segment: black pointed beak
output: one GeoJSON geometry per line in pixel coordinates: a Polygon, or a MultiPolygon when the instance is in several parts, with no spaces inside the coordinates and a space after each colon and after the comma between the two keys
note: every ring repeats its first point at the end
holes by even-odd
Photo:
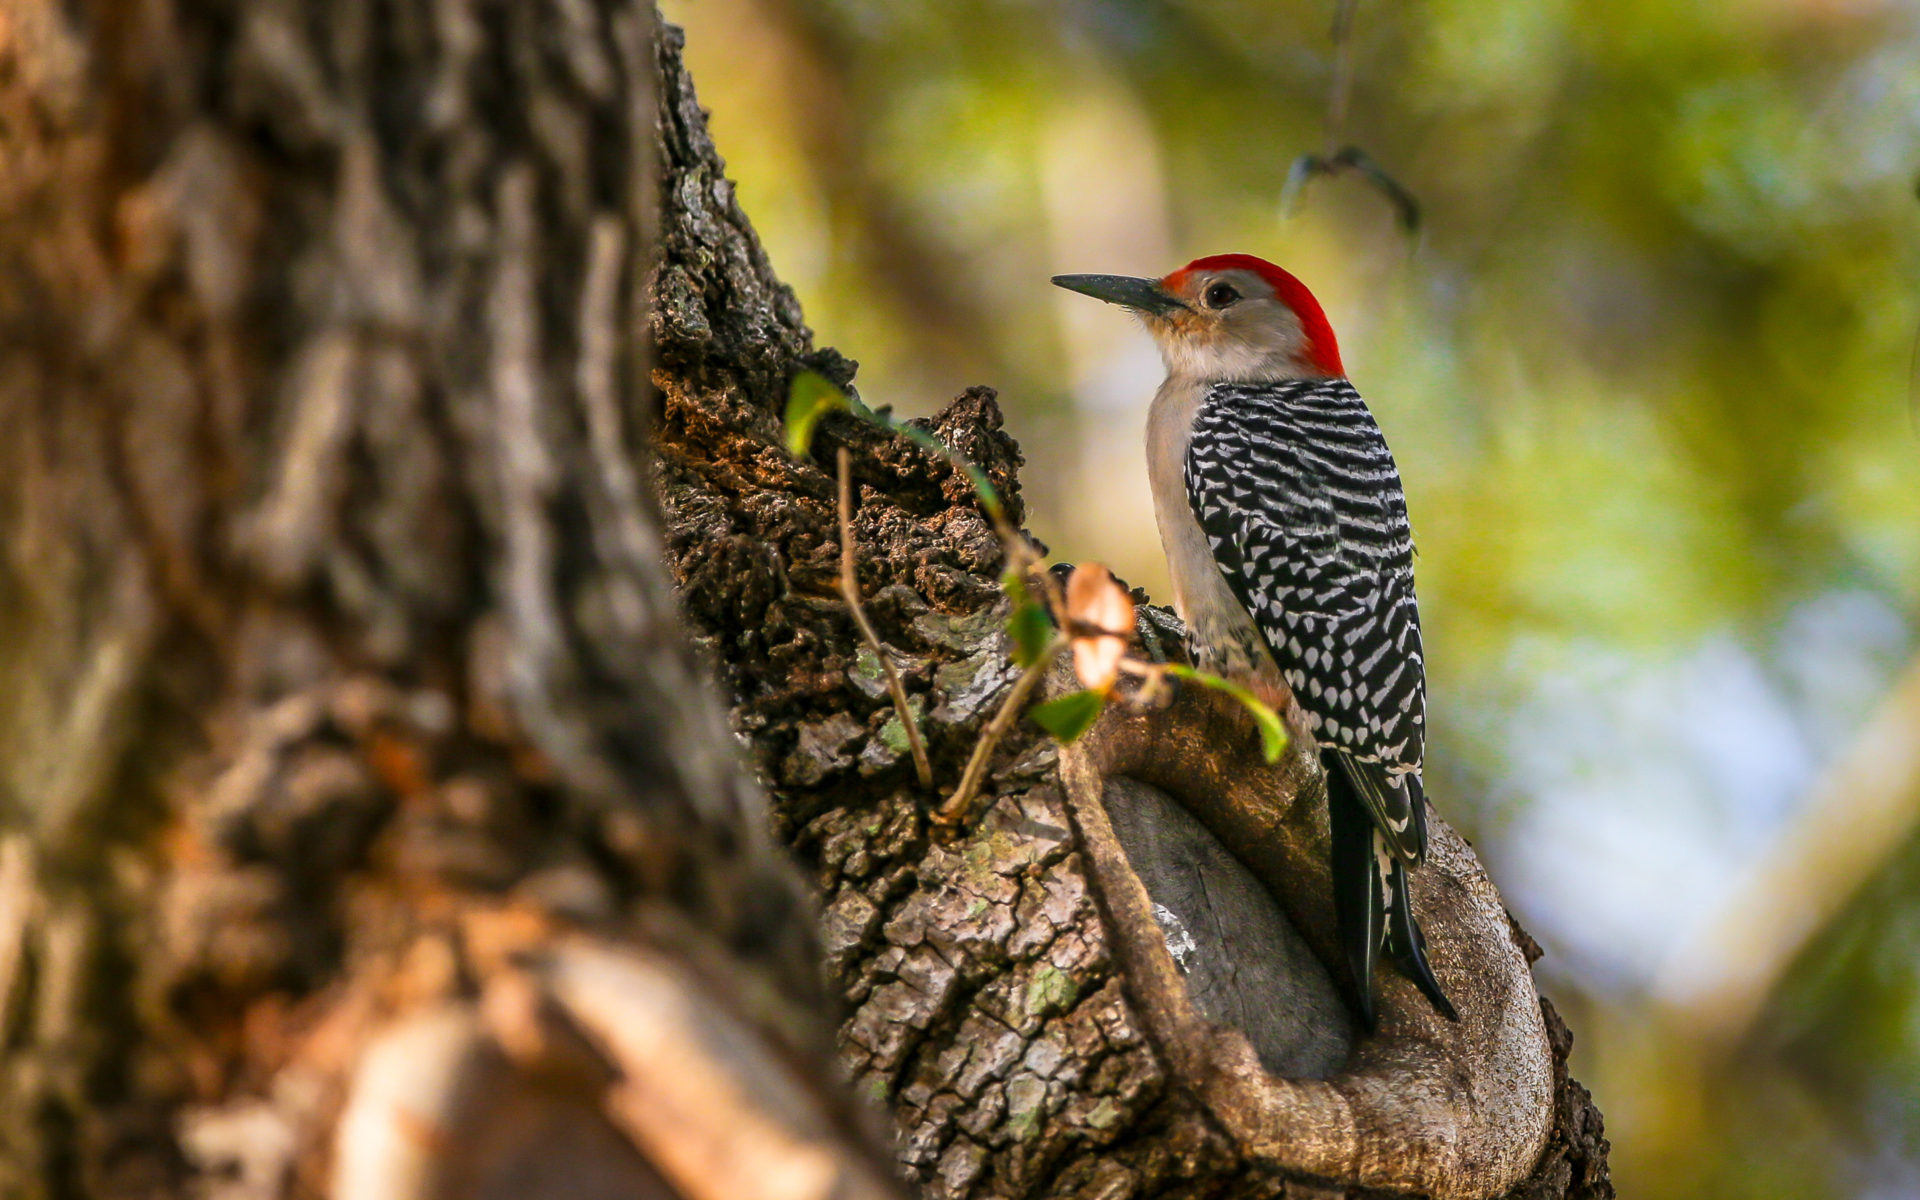
{"type": "Polygon", "coordinates": [[[1163,316],[1176,311],[1185,310],[1188,306],[1166,291],[1158,280],[1112,275],[1077,274],[1054,276],[1051,281],[1057,286],[1107,302],[1157,316],[1163,316]]]}

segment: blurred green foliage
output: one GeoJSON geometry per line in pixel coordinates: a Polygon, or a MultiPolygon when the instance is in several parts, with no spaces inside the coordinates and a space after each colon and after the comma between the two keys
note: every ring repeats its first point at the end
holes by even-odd
{"type": "Polygon", "coordinates": [[[1166,592],[1139,460],[1140,418],[1159,371],[1125,319],[1047,288],[1056,270],[1161,273],[1199,254],[1250,250],[1294,269],[1327,304],[1351,373],[1396,448],[1415,521],[1432,699],[1431,789],[1450,818],[1474,832],[1517,909],[1550,949],[1542,968],[1581,1036],[1575,1062],[1608,1113],[1623,1194],[1640,1197],[1920,1195],[1920,847],[1901,848],[1861,889],[1787,976],[1757,1031],[1735,1048],[1707,1054],[1658,1006],[1655,962],[1781,823],[1912,653],[1920,595],[1920,452],[1908,384],[1920,306],[1920,12],[1891,0],[1731,0],[1721,3],[1430,0],[1358,5],[1351,109],[1338,140],[1360,145],[1420,199],[1424,222],[1409,241],[1381,195],[1353,176],[1312,181],[1291,218],[1278,207],[1290,162],[1327,151],[1332,4],[1251,0],[682,0],[665,8],[689,29],[688,56],[747,208],[823,340],[859,359],[866,401],[924,414],[970,383],[994,383],[1028,458],[1035,527],[1063,560],[1099,559],[1159,596],[1166,592]],[[1526,882],[1603,855],[1584,894],[1526,882]],[[1630,824],[1618,839],[1572,837],[1606,817],[1630,824]],[[1638,871],[1672,886],[1605,888],[1638,871]]]}

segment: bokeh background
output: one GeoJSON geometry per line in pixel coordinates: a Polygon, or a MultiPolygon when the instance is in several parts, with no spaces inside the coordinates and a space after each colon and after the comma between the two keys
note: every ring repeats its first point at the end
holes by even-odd
{"type": "Polygon", "coordinates": [[[1147,337],[1120,313],[1046,286],[1056,271],[1160,274],[1199,254],[1249,250],[1287,265],[1319,294],[1400,461],[1414,518],[1431,679],[1430,792],[1475,841],[1519,916],[1548,951],[1539,972],[1578,1034],[1574,1066],[1606,1112],[1624,1197],[1920,1197],[1920,436],[1911,374],[1920,306],[1920,10],[1885,0],[1615,0],[1422,0],[1359,4],[1343,50],[1331,36],[1332,0],[667,0],[746,207],[822,340],[859,359],[866,401],[924,415],[969,383],[993,383],[1027,458],[1034,527],[1062,560],[1096,559],[1165,596],[1140,447],[1143,413],[1160,371],[1147,337]],[[1380,191],[1356,176],[1314,180],[1282,209],[1293,159],[1357,143],[1420,199],[1423,221],[1410,235],[1380,191]],[[1351,66],[1350,108],[1331,132],[1329,95],[1342,58],[1351,66]]]}

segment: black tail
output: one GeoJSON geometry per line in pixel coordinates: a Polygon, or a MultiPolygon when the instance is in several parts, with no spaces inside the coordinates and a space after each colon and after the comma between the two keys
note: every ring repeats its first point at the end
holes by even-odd
{"type": "Polygon", "coordinates": [[[1323,752],[1332,838],[1331,867],[1337,920],[1363,1022],[1371,1030],[1375,1023],[1377,990],[1373,973],[1384,948],[1403,972],[1415,982],[1443,1016],[1455,1021],[1458,1017],[1433,974],[1425,955],[1424,937],[1413,916],[1406,866],[1388,847],[1348,772],[1350,763],[1344,755],[1331,751],[1323,752]]]}
{"type": "Polygon", "coordinates": [[[1424,935],[1413,914],[1406,867],[1396,859],[1392,861],[1389,887],[1392,892],[1386,933],[1388,949],[1401,971],[1413,980],[1439,1013],[1451,1021],[1458,1021],[1457,1013],[1445,995],[1426,958],[1424,935]]]}
{"type": "Polygon", "coordinates": [[[1386,913],[1384,892],[1375,857],[1375,831],[1367,811],[1334,753],[1324,754],[1332,840],[1331,869],[1340,940],[1345,951],[1363,1023],[1372,1030],[1375,1020],[1375,994],[1374,971],[1384,940],[1386,913]]]}

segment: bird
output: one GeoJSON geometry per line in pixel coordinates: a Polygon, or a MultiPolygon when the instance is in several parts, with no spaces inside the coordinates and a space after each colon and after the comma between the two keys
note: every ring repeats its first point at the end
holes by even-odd
{"type": "Polygon", "coordinates": [[[1431,967],[1408,887],[1409,871],[1423,864],[1428,841],[1422,771],[1425,737],[1425,679],[1409,517],[1397,465],[1372,414],[1346,375],[1334,333],[1320,303],[1295,275],[1253,254],[1202,256],[1159,279],[1094,274],[1056,275],[1053,284],[1133,311],[1153,336],[1166,369],[1145,422],[1148,478],[1175,599],[1194,666],[1240,684],[1305,727],[1324,768],[1331,835],[1330,865],[1339,938],[1365,1026],[1376,1027],[1378,965],[1390,959],[1447,1019],[1459,1019],[1431,967]]]}

